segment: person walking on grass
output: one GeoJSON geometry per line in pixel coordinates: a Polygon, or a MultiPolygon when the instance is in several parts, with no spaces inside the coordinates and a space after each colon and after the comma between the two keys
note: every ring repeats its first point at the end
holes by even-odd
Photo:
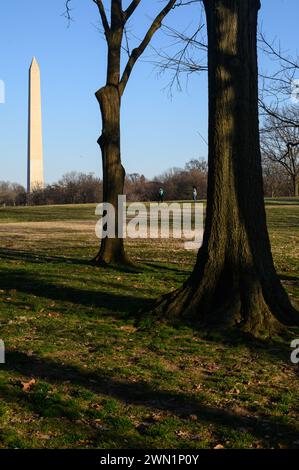
{"type": "Polygon", "coordinates": [[[159,200],[160,204],[162,202],[164,202],[164,190],[165,189],[161,188],[159,190],[159,200]]]}
{"type": "Polygon", "coordinates": [[[194,185],[193,187],[193,201],[196,202],[197,200],[197,189],[194,185]]]}

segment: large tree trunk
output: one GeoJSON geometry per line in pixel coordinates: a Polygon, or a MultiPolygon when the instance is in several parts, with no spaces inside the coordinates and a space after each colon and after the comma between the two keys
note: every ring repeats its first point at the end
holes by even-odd
{"type": "Polygon", "coordinates": [[[111,264],[118,264],[125,265],[130,263],[125,253],[123,238],[118,238],[118,196],[123,195],[124,189],[125,171],[121,163],[120,140],[120,111],[121,101],[118,86],[108,85],[99,90],[96,95],[101,108],[102,122],[102,133],[98,141],[101,148],[103,167],[103,201],[112,204],[115,210],[115,220],[116,238],[103,238],[99,252],[92,262],[103,266],[111,264]]]}
{"type": "Polygon", "coordinates": [[[283,323],[289,325],[298,323],[299,315],[291,305],[275,271],[266,224],[266,217],[264,205],[261,158],[259,142],[258,113],[257,29],[257,16],[260,5],[258,0],[204,0],[207,19],[209,55],[209,167],[207,212],[203,245],[199,252],[194,272],[182,288],[164,298],[156,310],[164,316],[180,315],[206,325],[221,326],[236,326],[245,331],[257,336],[269,335],[283,323]]]}

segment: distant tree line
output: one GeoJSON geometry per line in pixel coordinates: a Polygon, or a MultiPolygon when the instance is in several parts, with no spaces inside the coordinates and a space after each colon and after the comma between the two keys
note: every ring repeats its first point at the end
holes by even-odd
{"type": "Polygon", "coordinates": [[[279,162],[272,161],[265,156],[262,163],[263,163],[264,187],[265,196],[274,198],[277,197],[290,197],[297,196],[297,194],[294,194],[294,188],[293,181],[288,172],[279,162]]]}
{"type": "Polygon", "coordinates": [[[71,172],[66,174],[56,183],[48,185],[44,188],[37,188],[30,193],[27,198],[27,203],[30,205],[77,204],[92,203],[100,201],[102,198],[102,183],[101,179],[96,177],[92,174],[88,174],[73,172],[71,172]]]}
{"type": "Polygon", "coordinates": [[[19,184],[2,181],[0,181],[0,206],[20,206],[26,204],[26,192],[24,187],[19,184]]]}
{"type": "Polygon", "coordinates": [[[155,177],[151,180],[148,180],[142,175],[135,173],[127,175],[125,183],[125,192],[128,200],[135,201],[157,201],[159,188],[162,187],[167,200],[185,200],[192,199],[192,190],[194,185],[197,189],[199,198],[206,198],[207,188],[207,180],[208,166],[205,160],[194,159],[188,162],[184,168],[172,168],[160,175],[155,177]]]}
{"type": "MultiPolygon", "coordinates": [[[[97,203],[102,201],[103,184],[101,179],[89,174],[72,172],[66,174],[56,183],[50,184],[43,188],[36,188],[29,196],[26,192],[25,188],[18,183],[0,182],[0,206],[7,206],[71,204],[97,203]]],[[[192,159],[182,168],[172,168],[150,180],[138,173],[127,174],[125,182],[125,192],[128,201],[154,201],[158,199],[159,188],[163,187],[166,200],[191,200],[193,185],[197,188],[199,199],[205,199],[207,194],[207,181],[208,165],[204,159],[192,159]]],[[[289,197],[294,195],[293,180],[288,171],[284,169],[280,162],[269,158],[265,151],[263,162],[265,197],[289,197]]]]}
{"type": "Polygon", "coordinates": [[[102,200],[102,182],[100,178],[96,178],[93,174],[88,174],[73,172],[65,174],[57,183],[46,185],[45,188],[36,188],[28,195],[24,187],[17,184],[5,182],[0,182],[0,205],[5,206],[30,205],[44,205],[67,204],[73,204],[94,203],[102,200]]]}

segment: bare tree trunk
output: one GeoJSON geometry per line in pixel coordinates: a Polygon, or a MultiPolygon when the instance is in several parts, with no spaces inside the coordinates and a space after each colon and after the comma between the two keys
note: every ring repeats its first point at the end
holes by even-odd
{"type": "Polygon", "coordinates": [[[115,216],[116,238],[103,238],[99,252],[93,261],[95,264],[104,266],[110,264],[118,264],[125,265],[131,263],[125,253],[123,239],[118,237],[118,196],[123,195],[124,189],[125,171],[121,163],[120,138],[120,116],[121,98],[119,94],[119,90],[118,86],[108,85],[99,90],[96,95],[101,108],[102,122],[103,126],[101,135],[98,141],[102,152],[103,174],[103,201],[112,204],[115,210],[115,216]]]}
{"type": "MultiPolygon", "coordinates": [[[[116,220],[116,238],[106,238],[102,240],[100,249],[97,255],[93,260],[94,264],[103,266],[111,264],[128,265],[132,264],[125,253],[123,238],[118,236],[118,197],[124,194],[124,188],[125,172],[121,162],[120,139],[120,115],[121,99],[136,62],[146,49],[155,33],[161,26],[163,20],[175,5],[176,0],[169,0],[152,22],[140,44],[130,52],[127,63],[121,76],[121,60],[122,42],[127,22],[140,4],[140,0],[132,0],[124,11],[123,9],[122,0],[111,0],[111,20],[109,24],[103,1],[94,1],[98,7],[106,39],[108,51],[106,86],[100,89],[96,94],[100,106],[102,117],[102,134],[98,141],[102,151],[103,171],[103,201],[114,205],[116,220]]],[[[67,1],[67,15],[69,15],[69,6],[67,1]]]]}
{"type": "Polygon", "coordinates": [[[192,275],[181,289],[165,297],[157,307],[157,312],[164,316],[179,315],[212,326],[235,326],[256,336],[268,335],[277,330],[283,323],[289,325],[298,324],[299,315],[291,305],[275,271],[267,229],[264,203],[261,158],[259,140],[258,115],[257,24],[257,16],[260,5],[258,0],[204,0],[207,19],[209,54],[209,166],[208,199],[204,240],[192,275]]]}
{"type": "Polygon", "coordinates": [[[116,229],[115,238],[106,238],[102,239],[100,249],[96,256],[92,261],[95,265],[106,266],[111,264],[126,265],[131,263],[125,253],[123,238],[118,237],[118,196],[123,195],[124,189],[125,171],[121,162],[120,131],[120,114],[121,102],[120,79],[121,51],[121,47],[125,24],[123,19],[122,4],[121,0],[113,0],[111,4],[111,29],[106,25],[106,36],[108,47],[108,52],[107,75],[106,86],[102,87],[96,94],[100,107],[102,119],[102,133],[98,141],[102,154],[103,178],[103,202],[113,204],[115,212],[115,227],[116,229]]]}

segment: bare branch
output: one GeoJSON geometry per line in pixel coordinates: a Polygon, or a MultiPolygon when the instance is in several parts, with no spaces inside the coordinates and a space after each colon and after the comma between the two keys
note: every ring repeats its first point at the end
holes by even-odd
{"type": "Polygon", "coordinates": [[[65,5],[66,9],[62,16],[64,16],[68,21],[68,28],[70,25],[71,21],[73,21],[73,19],[71,15],[71,8],[70,6],[71,0],[66,0],[65,5]]]}
{"type": "Polygon", "coordinates": [[[132,15],[135,11],[141,1],[142,0],[132,0],[131,4],[128,7],[124,12],[124,20],[127,21],[132,15]]]}
{"type": "MultiPolygon", "coordinates": [[[[260,74],[260,78],[262,78],[261,95],[260,101],[262,111],[270,115],[278,117],[280,105],[289,99],[293,93],[294,85],[294,80],[299,72],[299,57],[292,57],[286,52],[282,51],[280,43],[275,40],[271,42],[267,40],[263,32],[259,32],[259,49],[270,58],[269,59],[277,64],[277,68],[276,72],[270,75],[268,74],[260,74]],[[272,100],[271,105],[265,104],[271,100],[272,100]]],[[[284,119],[285,115],[281,118],[284,119]]]]}
{"type": "Polygon", "coordinates": [[[129,78],[131,74],[133,68],[139,58],[143,53],[146,48],[150,42],[155,33],[161,26],[163,20],[166,16],[171,10],[174,6],[177,0],[170,0],[167,4],[156,17],[145,35],[139,46],[133,50],[131,54],[122,76],[120,83],[120,94],[122,94],[127,84],[129,78]]]}
{"type": "Polygon", "coordinates": [[[272,106],[268,106],[264,101],[260,99],[259,102],[261,110],[265,112],[263,113],[272,117],[276,119],[282,124],[286,127],[295,127],[299,128],[299,118],[295,117],[294,114],[291,118],[289,114],[286,118],[284,113],[277,107],[275,108],[272,106]]]}
{"type": "Polygon", "coordinates": [[[168,70],[173,72],[170,82],[168,86],[171,91],[175,83],[180,91],[181,89],[181,74],[185,74],[189,75],[194,73],[198,73],[203,71],[207,71],[207,44],[197,36],[203,31],[203,25],[200,24],[193,34],[189,34],[175,30],[176,29],[163,25],[166,35],[170,37],[174,42],[168,46],[172,48],[180,44],[180,49],[173,54],[167,53],[167,49],[155,50],[158,60],[153,62],[153,64],[160,68],[162,73],[168,70]]]}
{"type": "Polygon", "coordinates": [[[126,44],[124,48],[123,46],[123,48],[127,54],[129,58],[130,56],[130,48],[128,35],[126,27],[125,26],[124,31],[125,42],[126,44]]]}
{"type": "Polygon", "coordinates": [[[267,54],[271,56],[276,60],[278,60],[286,65],[292,68],[298,68],[299,66],[298,62],[291,58],[286,56],[281,50],[280,46],[277,48],[275,48],[275,44],[273,42],[271,43],[267,40],[263,32],[261,30],[260,34],[259,43],[263,43],[261,49],[267,54]]]}
{"type": "Polygon", "coordinates": [[[105,10],[102,0],[93,0],[93,1],[98,7],[102,23],[104,30],[105,35],[107,40],[109,40],[110,28],[105,10]]]}
{"type": "Polygon", "coordinates": [[[183,1],[185,0],[179,0],[177,4],[174,5],[174,8],[182,6],[187,6],[195,3],[199,3],[203,1],[204,0],[189,0],[183,1]]]}

